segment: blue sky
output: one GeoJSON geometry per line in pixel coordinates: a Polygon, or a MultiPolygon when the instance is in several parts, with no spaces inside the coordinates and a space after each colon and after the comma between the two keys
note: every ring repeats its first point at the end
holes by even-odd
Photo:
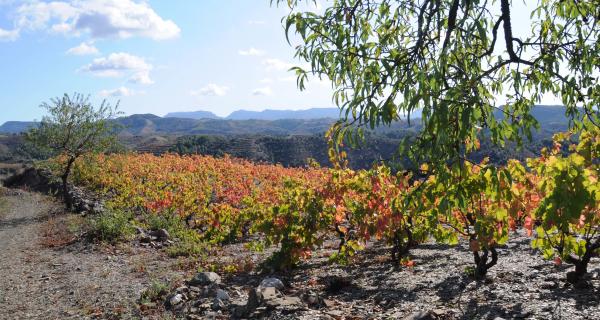
{"type": "MultiPolygon", "coordinates": [[[[294,75],[287,71],[291,66],[301,64],[293,59],[294,49],[286,42],[281,20],[288,12],[287,6],[271,7],[268,0],[0,0],[0,121],[41,119],[43,110],[38,107],[43,102],[66,93],[78,92],[91,95],[96,104],[105,99],[113,103],[120,101],[120,110],[126,114],[151,113],[162,115],[174,111],[206,110],[224,116],[237,109],[257,110],[270,109],[305,109],[311,107],[332,107],[330,82],[313,79],[302,93],[297,89],[294,75]]],[[[529,15],[536,2],[527,0],[514,0],[513,5],[513,31],[521,37],[529,33],[529,15]]],[[[561,103],[549,95],[539,102],[545,104],[561,103]]],[[[311,5],[300,9],[320,12],[323,8],[311,5]]],[[[500,42],[496,50],[505,50],[500,42]]],[[[504,103],[500,95],[497,102],[504,103]]],[[[327,4],[326,0],[316,2],[327,4]]]]}
{"type": "Polygon", "coordinates": [[[239,0],[165,1],[118,0],[28,1],[0,0],[0,121],[41,119],[40,103],[65,93],[79,92],[91,95],[95,102],[105,98],[113,103],[120,99],[120,110],[127,114],[150,113],[161,115],[173,111],[208,110],[224,116],[237,109],[260,110],[267,108],[286,109],[301,109],[311,107],[330,107],[332,89],[326,81],[312,81],[304,93],[297,90],[294,76],[286,70],[295,62],[293,58],[294,50],[285,40],[281,19],[287,12],[286,8],[271,7],[268,0],[243,1],[239,0]]]}

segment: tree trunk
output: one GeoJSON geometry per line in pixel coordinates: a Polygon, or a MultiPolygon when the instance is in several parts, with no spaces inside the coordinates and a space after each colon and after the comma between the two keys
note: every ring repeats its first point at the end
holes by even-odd
{"type": "Polygon", "coordinates": [[[69,158],[67,165],[63,174],[61,177],[62,183],[63,200],[64,200],[66,207],[67,210],[71,211],[73,206],[72,199],[69,193],[68,180],[75,158],[69,158]]]}
{"type": "Polygon", "coordinates": [[[576,283],[580,281],[584,276],[587,272],[587,268],[590,261],[596,254],[595,252],[600,248],[600,238],[597,238],[596,241],[592,242],[592,239],[587,239],[585,247],[586,247],[585,254],[579,258],[573,257],[571,256],[567,257],[566,262],[571,263],[575,266],[575,270],[567,273],[567,280],[571,283],[576,283]]]}
{"type": "Polygon", "coordinates": [[[483,253],[481,256],[478,251],[473,252],[475,265],[476,265],[474,273],[474,277],[479,280],[484,279],[486,276],[488,270],[492,267],[497,264],[498,257],[497,252],[494,248],[485,249],[481,250],[483,253]],[[491,253],[491,260],[492,261],[488,262],[488,254],[491,253]]]}
{"type": "Polygon", "coordinates": [[[571,283],[576,283],[580,281],[587,272],[587,267],[591,259],[592,253],[591,251],[587,251],[580,259],[574,258],[568,259],[567,263],[568,262],[575,264],[575,270],[567,273],[567,280],[571,283]]]}
{"type": "Polygon", "coordinates": [[[397,230],[394,235],[393,241],[393,245],[391,253],[392,259],[394,262],[399,263],[403,257],[407,255],[410,251],[410,250],[415,244],[412,233],[410,229],[406,228],[405,230],[401,229],[397,230]],[[404,232],[406,236],[406,239],[403,239],[404,232]]]}

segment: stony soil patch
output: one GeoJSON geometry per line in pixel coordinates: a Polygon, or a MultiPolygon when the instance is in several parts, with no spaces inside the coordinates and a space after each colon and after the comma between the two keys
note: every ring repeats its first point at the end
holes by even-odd
{"type": "Polygon", "coordinates": [[[317,256],[290,273],[283,273],[267,275],[247,273],[224,277],[216,284],[194,284],[192,280],[169,295],[167,300],[177,296],[176,305],[165,301],[174,314],[192,319],[215,318],[318,319],[502,319],[600,319],[600,265],[597,260],[589,268],[590,273],[585,282],[575,286],[566,281],[567,265],[557,266],[551,262],[543,260],[539,254],[530,249],[529,238],[522,234],[515,234],[509,244],[500,250],[499,264],[490,270],[487,280],[478,282],[472,279],[464,270],[472,264],[472,257],[466,245],[452,247],[434,244],[424,244],[412,251],[416,265],[411,268],[395,268],[391,265],[385,248],[375,246],[366,251],[351,265],[344,267],[328,264],[325,258],[327,251],[317,252],[317,256]],[[225,292],[230,299],[218,301],[218,290],[225,292]],[[281,282],[284,286],[271,285],[265,290],[264,281],[281,282]]]}

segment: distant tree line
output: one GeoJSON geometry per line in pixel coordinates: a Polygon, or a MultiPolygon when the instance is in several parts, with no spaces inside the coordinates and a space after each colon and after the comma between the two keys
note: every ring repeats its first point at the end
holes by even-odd
{"type": "MultiPolygon", "coordinates": [[[[248,135],[225,136],[217,135],[196,135],[179,137],[175,144],[168,150],[182,155],[187,154],[197,154],[221,157],[226,154],[237,157],[259,162],[278,163],[287,167],[293,167],[304,166],[308,164],[308,159],[313,159],[324,166],[330,166],[326,138],[322,135],[298,135],[282,136],[248,135]]],[[[344,148],[348,153],[349,167],[356,169],[370,168],[373,164],[384,161],[396,168],[412,169],[412,165],[408,159],[398,157],[398,143],[406,136],[414,135],[414,132],[407,130],[399,130],[385,133],[368,135],[364,143],[356,148],[344,148]]],[[[487,156],[493,164],[505,164],[508,159],[521,159],[536,156],[542,147],[551,145],[552,132],[544,132],[535,136],[531,142],[525,142],[521,149],[514,145],[508,148],[499,148],[486,139],[482,140],[480,149],[471,155],[472,161],[480,161],[487,156]]]]}

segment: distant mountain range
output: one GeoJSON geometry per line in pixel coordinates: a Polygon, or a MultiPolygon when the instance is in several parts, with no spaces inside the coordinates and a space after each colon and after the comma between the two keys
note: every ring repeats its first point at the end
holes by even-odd
{"type": "MultiPolygon", "coordinates": [[[[139,114],[115,119],[123,128],[120,134],[124,136],[165,135],[194,135],[198,134],[221,135],[256,134],[269,135],[312,134],[325,132],[328,128],[339,116],[339,110],[335,108],[314,108],[305,110],[265,110],[260,112],[240,110],[233,113],[225,118],[220,118],[209,112],[171,113],[165,117],[161,117],[151,114],[139,114]]],[[[565,115],[565,108],[561,106],[540,106],[533,107],[532,115],[539,121],[542,130],[557,131],[567,129],[568,120],[565,115]]],[[[0,133],[6,133],[10,134],[24,132],[37,124],[32,122],[9,121],[0,126],[0,133]]],[[[388,128],[381,128],[385,131],[408,127],[403,120],[388,128]]],[[[419,125],[419,121],[415,118],[413,125],[419,125]]]]}
{"type": "Polygon", "coordinates": [[[16,133],[20,133],[28,130],[34,127],[38,124],[36,122],[20,121],[8,121],[1,125],[0,126],[0,133],[7,133],[11,134],[16,133]]]}
{"type": "Polygon", "coordinates": [[[335,119],[339,118],[340,113],[338,108],[309,108],[311,109],[299,110],[278,110],[268,109],[260,111],[236,110],[226,117],[220,117],[211,112],[206,111],[176,112],[168,113],[164,118],[178,118],[201,119],[214,119],[237,120],[267,120],[298,119],[312,119],[331,118],[335,119]]]}
{"type": "Polygon", "coordinates": [[[189,112],[175,112],[169,113],[164,116],[166,118],[179,118],[200,119],[217,119],[222,118],[209,111],[191,111],[189,112]]]}

